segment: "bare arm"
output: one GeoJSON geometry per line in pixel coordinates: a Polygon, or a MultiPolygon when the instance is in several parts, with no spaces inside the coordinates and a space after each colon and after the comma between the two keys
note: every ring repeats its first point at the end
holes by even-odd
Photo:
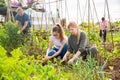
{"type": "Polygon", "coordinates": [[[20,21],[16,20],[16,24],[19,24],[19,22],[20,21]]]}
{"type": "Polygon", "coordinates": [[[82,53],[78,50],[74,56],[73,54],[73,56],[68,62],[68,64],[72,64],[80,55],[82,53]]]}
{"type": "Polygon", "coordinates": [[[70,53],[68,50],[65,55],[67,57],[70,53]]]}
{"type": "Polygon", "coordinates": [[[74,62],[74,60],[75,60],[80,56],[81,52],[79,50],[75,53],[77,54],[74,54],[72,58],[74,62]]]}
{"type": "Polygon", "coordinates": [[[22,31],[25,30],[28,25],[28,21],[25,21],[25,23],[23,27],[22,26],[22,31]]]}
{"type": "Polygon", "coordinates": [[[64,56],[62,61],[66,61],[68,56],[70,53],[68,50],[64,56]]]}
{"type": "Polygon", "coordinates": [[[52,47],[53,42],[51,41],[50,40],[47,51],[46,56],[48,56],[48,53],[52,47]]]}

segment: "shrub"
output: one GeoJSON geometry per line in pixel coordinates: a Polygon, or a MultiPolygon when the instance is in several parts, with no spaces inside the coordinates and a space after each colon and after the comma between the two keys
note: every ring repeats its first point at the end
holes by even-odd
{"type": "Polygon", "coordinates": [[[24,38],[22,34],[23,33],[18,33],[19,30],[20,32],[20,27],[19,26],[14,24],[15,23],[9,22],[6,23],[4,28],[0,30],[0,45],[3,47],[9,52],[16,48],[20,46],[22,46],[23,40],[24,42],[24,38]]]}

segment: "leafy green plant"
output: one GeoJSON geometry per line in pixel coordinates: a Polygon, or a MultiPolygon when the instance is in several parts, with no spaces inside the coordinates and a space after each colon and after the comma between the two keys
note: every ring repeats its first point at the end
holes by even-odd
{"type": "Polygon", "coordinates": [[[6,3],[5,4],[5,0],[1,0],[0,3],[0,7],[5,7],[6,3]]]}
{"type": "Polygon", "coordinates": [[[36,61],[33,57],[32,59],[32,56],[27,56],[29,57],[24,56],[20,49],[20,48],[15,49],[11,52],[12,56],[13,57],[8,57],[5,55],[6,51],[3,47],[0,46],[0,60],[2,60],[2,62],[0,62],[0,79],[3,80],[1,79],[6,80],[28,80],[32,79],[33,80],[33,79],[38,80],[36,79],[43,80],[60,80],[60,78],[61,77],[57,76],[56,71],[54,67],[50,65],[43,66],[40,64],[36,64],[37,60],[36,61]]]}
{"type": "MultiPolygon", "coordinates": [[[[90,57],[89,56],[87,61],[83,61],[81,58],[75,63],[71,66],[61,64],[61,59],[60,61],[55,58],[52,62],[49,62],[43,65],[42,66],[43,60],[43,56],[45,56],[45,54],[47,47],[49,39],[50,33],[50,31],[41,30],[39,31],[33,31],[32,34],[31,40],[25,43],[24,46],[22,46],[22,41],[24,38],[22,37],[22,33],[18,34],[17,31],[19,31],[19,25],[18,27],[14,24],[10,22],[4,26],[6,27],[2,26],[0,28],[0,62],[0,79],[3,80],[109,80],[109,78],[106,78],[104,75],[103,68],[105,65],[106,64],[96,65],[101,62],[100,61],[96,61],[90,57]],[[5,53],[8,51],[12,51],[11,52],[12,57],[7,57],[5,53]],[[30,52],[34,54],[39,56],[36,57],[38,58],[34,58],[34,55],[33,55],[30,56],[25,54],[30,52]],[[17,45],[16,40],[19,40],[21,40],[20,41],[17,45]],[[13,39],[16,41],[11,41],[13,39]],[[16,45],[18,46],[13,46],[16,45]],[[20,46],[21,46],[23,47],[19,47],[20,46]],[[40,53],[41,55],[38,54],[40,53]],[[17,39],[16,38],[17,36],[17,39]],[[13,48],[10,48],[11,47],[13,48]],[[41,51],[38,51],[39,50],[41,51]]],[[[99,55],[102,55],[102,58],[104,58],[102,62],[110,61],[120,56],[117,48],[114,49],[113,54],[104,49],[103,45],[101,48],[101,44],[98,40],[97,34],[93,33],[90,32],[89,37],[91,43],[96,42],[97,42],[97,44],[99,55]]],[[[116,35],[119,33],[116,33],[116,34],[114,37],[115,44],[119,43],[119,35],[116,35]]],[[[69,33],[65,33],[68,35],[69,35],[69,33]]],[[[108,39],[110,39],[108,35],[108,39]]],[[[97,58],[100,60],[102,59],[97,58]]],[[[87,27],[86,29],[88,30],[87,27]]]]}
{"type": "Polygon", "coordinates": [[[41,53],[45,53],[48,45],[50,33],[50,31],[41,30],[39,31],[35,31],[33,37],[34,44],[38,46],[38,47],[41,51],[41,53]],[[42,41],[42,42],[41,43],[41,41],[42,41]]]}
{"type": "Polygon", "coordinates": [[[73,73],[75,73],[76,75],[77,77],[78,75],[77,80],[104,80],[105,76],[104,78],[104,74],[103,69],[104,65],[100,66],[98,66],[96,65],[96,61],[92,58],[89,56],[88,55],[87,61],[83,61],[81,58],[77,61],[78,62],[74,64],[72,68],[73,73]],[[80,73],[78,74],[76,73],[80,73]]]}
{"type": "Polygon", "coordinates": [[[97,34],[92,32],[91,31],[88,35],[89,39],[91,42],[95,42],[96,41],[97,42],[99,38],[97,34]]]}
{"type": "Polygon", "coordinates": [[[0,30],[0,45],[2,46],[9,52],[16,48],[20,46],[22,46],[24,39],[23,35],[21,34],[23,33],[19,33],[17,32],[21,29],[20,28],[19,26],[14,24],[15,23],[9,22],[6,23],[4,28],[0,30]]]}
{"type": "Polygon", "coordinates": [[[1,25],[3,24],[0,24],[0,29],[1,29],[5,28],[1,25]]]}
{"type": "Polygon", "coordinates": [[[114,25],[117,27],[120,26],[120,21],[116,21],[115,23],[114,21],[114,25]]]}

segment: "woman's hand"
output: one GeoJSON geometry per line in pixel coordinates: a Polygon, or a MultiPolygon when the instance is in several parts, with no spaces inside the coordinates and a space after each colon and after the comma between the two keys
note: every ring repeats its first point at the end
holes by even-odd
{"type": "Polygon", "coordinates": [[[48,60],[52,58],[52,56],[46,56],[45,59],[48,60]]]}
{"type": "Polygon", "coordinates": [[[67,60],[67,56],[65,54],[62,60],[62,62],[67,60]]]}
{"type": "Polygon", "coordinates": [[[68,61],[68,65],[71,65],[74,61],[74,59],[72,58],[68,61]]]}
{"type": "Polygon", "coordinates": [[[66,61],[68,56],[70,53],[71,52],[67,51],[64,56],[62,60],[62,61],[66,61]]]}

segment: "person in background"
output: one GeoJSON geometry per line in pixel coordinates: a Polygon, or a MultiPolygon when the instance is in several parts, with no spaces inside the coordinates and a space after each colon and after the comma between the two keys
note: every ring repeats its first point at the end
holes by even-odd
{"type": "Polygon", "coordinates": [[[64,31],[61,25],[60,24],[56,24],[54,28],[53,26],[51,37],[50,35],[50,40],[49,44],[45,58],[47,60],[51,59],[55,57],[59,59],[63,58],[63,56],[64,56],[66,52],[68,47],[67,42],[67,38],[64,33],[64,31]],[[54,48],[52,48],[52,45],[54,45],[54,48]]]}
{"type": "Polygon", "coordinates": [[[100,23],[100,41],[103,42],[101,41],[106,42],[106,34],[107,22],[103,16],[101,20],[103,21],[100,23]]]}
{"type": "Polygon", "coordinates": [[[85,33],[84,31],[83,33],[83,31],[79,29],[78,25],[73,21],[72,21],[67,25],[69,26],[67,26],[70,33],[70,35],[68,39],[68,49],[65,55],[64,56],[62,61],[65,62],[63,61],[67,61],[67,57],[68,57],[70,53],[74,53],[73,57],[69,60],[68,61],[68,62],[66,63],[71,64],[75,61],[81,56],[84,61],[86,59],[88,54],[91,54],[91,56],[95,56],[93,55],[97,54],[97,48],[95,47],[90,47],[89,41],[85,33]]]}
{"type": "Polygon", "coordinates": [[[16,22],[18,25],[19,23],[21,27],[21,31],[26,35],[28,34],[29,29],[32,25],[29,15],[25,13],[23,9],[20,7],[18,7],[16,11],[17,13],[15,17],[16,22]]]}

